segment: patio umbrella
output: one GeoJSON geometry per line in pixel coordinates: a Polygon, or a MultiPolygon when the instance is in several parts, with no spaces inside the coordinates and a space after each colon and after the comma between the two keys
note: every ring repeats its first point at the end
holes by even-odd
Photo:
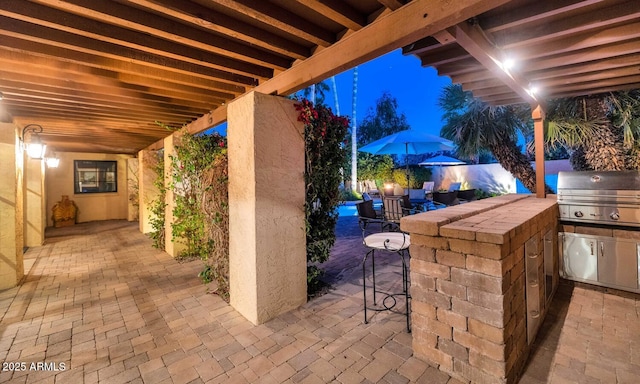
{"type": "Polygon", "coordinates": [[[437,166],[448,165],[460,165],[465,164],[465,162],[448,156],[439,155],[439,156],[432,157],[417,165],[424,166],[432,166],[439,165],[437,166]]]}
{"type": "MultiPolygon", "coordinates": [[[[377,155],[388,154],[403,155],[417,154],[453,150],[453,142],[438,136],[433,135],[420,131],[410,129],[391,134],[368,144],[358,150],[377,155]]],[[[409,188],[409,174],[408,159],[406,161],[407,185],[409,188]]]]}
{"type": "Polygon", "coordinates": [[[420,166],[439,166],[439,172],[440,186],[441,186],[444,178],[442,174],[441,168],[443,165],[448,166],[461,165],[466,163],[458,159],[442,155],[432,157],[428,159],[423,162],[419,163],[420,166]]]}

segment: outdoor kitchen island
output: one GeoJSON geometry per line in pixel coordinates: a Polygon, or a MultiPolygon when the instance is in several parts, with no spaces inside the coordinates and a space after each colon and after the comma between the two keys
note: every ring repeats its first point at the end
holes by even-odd
{"type": "Polygon", "coordinates": [[[441,370],[465,382],[484,383],[515,383],[528,357],[531,344],[544,317],[558,281],[558,209],[555,196],[543,199],[528,195],[514,195],[496,197],[405,217],[401,220],[401,229],[411,234],[411,249],[410,277],[411,281],[413,346],[414,355],[436,366],[441,370]]]}

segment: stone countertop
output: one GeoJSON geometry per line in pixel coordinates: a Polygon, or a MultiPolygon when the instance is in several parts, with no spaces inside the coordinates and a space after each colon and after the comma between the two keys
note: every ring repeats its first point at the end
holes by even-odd
{"type": "Polygon", "coordinates": [[[544,214],[557,215],[557,201],[552,198],[537,198],[532,195],[510,194],[463,204],[435,211],[431,211],[404,217],[401,221],[401,229],[412,234],[431,236],[436,236],[498,244],[505,244],[511,239],[521,234],[525,236],[532,232],[530,226],[535,225],[534,217],[544,214]]]}

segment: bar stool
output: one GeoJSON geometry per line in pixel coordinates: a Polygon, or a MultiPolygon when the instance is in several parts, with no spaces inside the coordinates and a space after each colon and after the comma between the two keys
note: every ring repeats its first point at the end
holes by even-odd
{"type": "Polygon", "coordinates": [[[364,318],[365,325],[368,323],[367,310],[378,311],[392,311],[396,304],[396,296],[405,296],[405,312],[407,327],[407,332],[411,333],[410,316],[410,304],[409,283],[408,267],[406,257],[410,243],[410,235],[402,232],[383,232],[366,235],[363,230],[363,244],[370,249],[366,254],[362,262],[363,280],[364,318]],[[377,290],[376,284],[375,265],[375,252],[382,251],[396,254],[400,256],[402,263],[402,293],[390,293],[377,290]],[[370,257],[371,261],[371,271],[373,294],[373,306],[368,306],[366,289],[366,261],[370,257]],[[381,304],[377,304],[376,293],[384,294],[381,304]]]}

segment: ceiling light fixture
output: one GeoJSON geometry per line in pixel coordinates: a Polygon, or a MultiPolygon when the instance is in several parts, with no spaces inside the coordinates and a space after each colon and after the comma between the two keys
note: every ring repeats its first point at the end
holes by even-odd
{"type": "Polygon", "coordinates": [[[514,60],[511,58],[507,58],[502,62],[504,70],[508,70],[514,67],[515,65],[515,60],[514,60]]]}
{"type": "Polygon", "coordinates": [[[22,135],[20,139],[22,144],[22,149],[26,151],[30,158],[35,159],[43,159],[46,149],[46,145],[42,143],[42,142],[38,134],[43,132],[42,126],[35,124],[29,124],[23,128],[22,135]],[[30,135],[28,143],[26,137],[27,132],[30,135]]]}
{"type": "Polygon", "coordinates": [[[540,89],[539,90],[538,86],[530,84],[528,90],[527,90],[530,95],[535,96],[539,93],[540,89]]]}

